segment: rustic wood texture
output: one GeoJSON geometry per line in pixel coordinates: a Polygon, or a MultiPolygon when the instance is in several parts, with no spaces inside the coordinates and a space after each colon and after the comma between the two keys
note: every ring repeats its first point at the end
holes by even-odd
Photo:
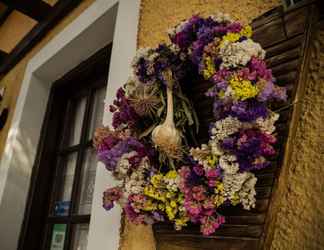
{"type": "MultiPolygon", "coordinates": [[[[272,166],[266,169],[253,171],[259,179],[256,185],[257,197],[257,201],[256,208],[250,211],[246,211],[238,207],[228,207],[221,212],[226,216],[227,220],[224,226],[213,235],[209,237],[205,237],[200,235],[198,226],[191,226],[177,233],[173,230],[171,225],[159,224],[154,226],[155,235],[158,245],[157,249],[169,249],[167,246],[177,249],[177,246],[186,247],[186,249],[234,249],[239,250],[247,249],[251,250],[258,249],[262,249],[261,240],[266,232],[265,227],[269,205],[272,199],[272,192],[280,173],[288,131],[290,121],[293,108],[293,102],[297,87],[301,65],[304,54],[307,22],[310,17],[309,13],[312,6],[308,5],[301,8],[285,12],[280,7],[266,13],[262,16],[253,21],[252,26],[254,30],[254,34],[253,39],[261,44],[267,51],[266,59],[267,65],[271,68],[276,79],[279,85],[288,87],[288,103],[273,104],[273,110],[278,109],[281,116],[277,124],[278,142],[276,146],[278,153],[272,160],[272,166]]],[[[212,85],[204,81],[192,88],[189,95],[193,102],[201,122],[200,131],[198,136],[200,144],[206,142],[208,138],[208,130],[209,124],[212,120],[212,101],[204,96],[205,91],[212,85]]]]}
{"type": "Polygon", "coordinates": [[[51,5],[50,5],[45,2],[41,0],[30,0],[26,1],[12,0],[1,0],[1,2],[2,2],[11,8],[15,9],[23,13],[28,16],[37,21],[42,21],[48,16],[52,9],[51,5]]]}
{"type": "Polygon", "coordinates": [[[5,52],[1,50],[0,51],[0,63],[5,59],[8,54],[5,52]]]}
{"type": "MultiPolygon", "coordinates": [[[[44,2],[44,4],[48,5],[51,11],[47,11],[41,12],[47,15],[40,20],[32,29],[10,52],[0,63],[0,77],[5,75],[7,73],[38,43],[43,39],[48,32],[57,24],[70,12],[79,5],[83,1],[79,0],[60,0],[52,7],[44,2]]],[[[33,6],[28,3],[22,3],[23,1],[11,1],[4,1],[12,4],[12,8],[16,8],[24,6],[26,7],[26,10],[33,6]]],[[[41,10],[32,8],[30,10],[32,11],[41,10]]],[[[44,6],[41,3],[40,6],[44,6]]]]}

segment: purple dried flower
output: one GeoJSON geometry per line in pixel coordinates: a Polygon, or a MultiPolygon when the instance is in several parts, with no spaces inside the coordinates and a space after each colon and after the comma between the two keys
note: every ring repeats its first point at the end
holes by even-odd
{"type": "Polygon", "coordinates": [[[235,33],[239,33],[242,29],[242,25],[238,22],[232,22],[234,23],[230,23],[227,27],[227,31],[230,32],[235,33]]]}

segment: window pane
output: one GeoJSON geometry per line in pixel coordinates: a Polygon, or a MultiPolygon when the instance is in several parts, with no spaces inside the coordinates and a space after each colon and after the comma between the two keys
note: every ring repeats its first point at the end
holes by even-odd
{"type": "Polygon", "coordinates": [[[73,231],[74,235],[72,245],[72,249],[75,250],[86,250],[87,245],[88,233],[89,229],[89,225],[87,224],[77,224],[79,225],[74,225],[74,227],[73,231]]]}
{"type": "Polygon", "coordinates": [[[69,122],[65,125],[69,127],[68,130],[68,146],[79,144],[80,140],[82,127],[84,115],[85,113],[86,104],[87,100],[85,96],[73,102],[73,111],[71,115],[73,117],[68,118],[69,122]]]}
{"type": "Polygon", "coordinates": [[[80,214],[90,214],[91,212],[92,199],[93,195],[95,178],[97,162],[97,159],[95,151],[93,148],[89,148],[86,152],[85,154],[85,158],[83,164],[82,170],[81,189],[77,213],[80,214]]]}
{"type": "Polygon", "coordinates": [[[57,199],[55,205],[55,215],[61,216],[65,216],[69,214],[68,213],[70,205],[72,190],[73,183],[75,170],[77,158],[77,153],[73,153],[65,157],[63,164],[64,164],[63,172],[61,178],[60,186],[58,187],[59,191],[57,199]]]}
{"type": "Polygon", "coordinates": [[[64,245],[66,230],[66,224],[54,224],[52,232],[52,237],[51,241],[50,250],[62,250],[64,249],[64,245]]]}
{"type": "Polygon", "coordinates": [[[97,89],[95,93],[94,100],[93,109],[91,117],[89,134],[89,138],[90,140],[93,136],[94,132],[96,128],[97,127],[101,126],[102,122],[105,104],[104,101],[105,101],[106,91],[106,87],[98,89],[97,89]]]}

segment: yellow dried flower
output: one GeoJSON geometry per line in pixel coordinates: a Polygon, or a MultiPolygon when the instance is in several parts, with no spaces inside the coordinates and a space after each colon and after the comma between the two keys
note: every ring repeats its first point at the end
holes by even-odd
{"type": "Polygon", "coordinates": [[[231,197],[230,201],[231,199],[231,204],[234,205],[234,206],[239,204],[240,203],[240,199],[238,194],[236,193],[231,197]]]}
{"type": "Polygon", "coordinates": [[[253,33],[252,28],[250,25],[245,25],[247,26],[244,26],[240,32],[241,36],[245,36],[245,37],[249,38],[251,37],[253,33]]]}
{"type": "Polygon", "coordinates": [[[225,201],[225,200],[224,196],[220,195],[216,195],[214,198],[214,203],[216,206],[217,207],[221,206],[225,201]]]}
{"type": "Polygon", "coordinates": [[[218,94],[218,96],[221,100],[222,99],[225,97],[225,93],[224,90],[220,90],[218,94]]]}
{"type": "Polygon", "coordinates": [[[168,172],[165,176],[165,178],[170,179],[176,179],[178,175],[177,172],[178,171],[172,170],[168,172]]]}
{"type": "Polygon", "coordinates": [[[186,226],[188,221],[189,221],[189,218],[185,216],[184,216],[182,217],[181,217],[177,219],[175,219],[175,229],[177,230],[181,230],[183,226],[186,226]]]}
{"type": "Polygon", "coordinates": [[[165,204],[163,203],[159,203],[158,205],[158,209],[162,211],[166,210],[165,209],[165,204]]]}
{"type": "Polygon", "coordinates": [[[154,204],[152,200],[148,200],[144,203],[143,210],[146,211],[152,211],[157,209],[157,205],[155,202],[154,204]]]}
{"type": "Polygon", "coordinates": [[[235,33],[229,32],[231,33],[228,33],[223,37],[223,41],[221,42],[226,41],[233,42],[233,43],[239,40],[241,36],[239,33],[235,33]]]}
{"type": "Polygon", "coordinates": [[[213,60],[210,56],[205,56],[203,59],[205,67],[203,71],[203,75],[205,79],[208,79],[212,77],[215,73],[216,72],[215,67],[213,60]]]}
{"type": "Polygon", "coordinates": [[[208,164],[210,167],[214,167],[216,164],[218,159],[217,156],[213,155],[209,155],[207,158],[208,162],[208,164]]]}
{"type": "Polygon", "coordinates": [[[157,188],[161,186],[161,183],[163,179],[163,175],[161,174],[155,174],[157,175],[153,175],[151,178],[151,182],[154,187],[157,188]]]}
{"type": "Polygon", "coordinates": [[[230,85],[234,92],[235,98],[239,100],[246,100],[246,99],[255,97],[259,92],[259,91],[258,87],[252,84],[251,81],[243,79],[237,76],[235,76],[230,79],[230,85]]]}
{"type": "Polygon", "coordinates": [[[177,206],[177,203],[176,202],[172,200],[170,203],[170,206],[174,208],[178,207],[177,206]]]}
{"type": "Polygon", "coordinates": [[[170,220],[172,221],[175,217],[175,215],[177,211],[172,208],[171,206],[167,205],[166,208],[166,212],[169,219],[170,220]]]}

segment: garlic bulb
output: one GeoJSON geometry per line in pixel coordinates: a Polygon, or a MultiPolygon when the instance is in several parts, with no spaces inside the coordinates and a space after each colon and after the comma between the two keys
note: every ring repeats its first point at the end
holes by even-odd
{"type": "Polygon", "coordinates": [[[182,153],[181,148],[181,134],[179,130],[175,126],[174,122],[173,95],[173,82],[171,69],[164,72],[164,76],[168,83],[167,90],[167,113],[165,121],[161,124],[154,128],[152,132],[152,140],[156,146],[162,151],[170,158],[177,159],[181,158],[182,153]]]}

